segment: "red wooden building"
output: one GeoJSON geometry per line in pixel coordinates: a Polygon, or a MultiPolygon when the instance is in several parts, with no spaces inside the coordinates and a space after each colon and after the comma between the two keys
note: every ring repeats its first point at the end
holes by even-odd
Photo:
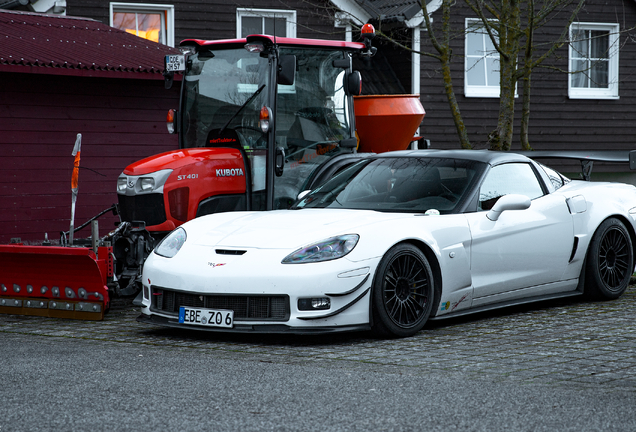
{"type": "MultiPolygon", "coordinates": [[[[51,240],[59,240],[59,232],[69,230],[71,197],[72,151],[78,133],[82,134],[79,192],[75,222],[76,226],[116,202],[116,178],[128,164],[148,156],[178,147],[176,136],[168,134],[165,125],[167,110],[178,106],[178,85],[166,91],[163,79],[163,57],[176,49],[139,38],[91,19],[0,10],[0,243],[9,243],[12,238],[20,238],[26,243],[43,241],[46,232],[51,240]]],[[[100,220],[100,236],[113,229],[117,218],[110,213],[100,220]]],[[[85,228],[77,237],[90,235],[90,228],[85,228]]]]}

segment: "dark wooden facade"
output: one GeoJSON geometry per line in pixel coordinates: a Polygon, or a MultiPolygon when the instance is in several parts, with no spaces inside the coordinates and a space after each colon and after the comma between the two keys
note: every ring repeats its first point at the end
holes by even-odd
{"type": "MultiPolygon", "coordinates": [[[[290,0],[286,1],[274,0],[247,1],[243,0],[224,1],[214,0],[208,1],[186,0],[173,1],[169,0],[127,0],[126,3],[150,3],[158,5],[165,4],[175,5],[175,42],[174,46],[178,46],[180,41],[186,39],[226,39],[236,37],[236,8],[274,9],[281,10],[295,10],[297,14],[297,37],[306,38],[335,39],[344,39],[344,30],[335,28],[333,20],[334,6],[327,0],[290,0]]],[[[99,0],[67,0],[67,15],[88,17],[109,24],[109,3],[99,0]]]]}
{"type": "MultiPolygon", "coordinates": [[[[568,94],[568,74],[560,71],[568,71],[568,44],[563,45],[545,65],[551,68],[536,68],[532,75],[530,127],[530,143],[535,150],[631,150],[636,148],[634,121],[636,117],[636,80],[633,72],[636,67],[636,44],[633,39],[633,24],[636,20],[636,3],[631,0],[617,0],[607,1],[589,0],[575,21],[589,23],[619,23],[621,31],[619,61],[619,100],[589,99],[569,99],[568,94]]],[[[488,148],[488,134],[496,128],[499,105],[499,98],[464,97],[464,39],[461,33],[465,25],[465,18],[477,17],[460,1],[453,7],[452,26],[457,32],[451,45],[455,54],[452,72],[453,82],[459,105],[474,148],[488,148]]],[[[439,61],[422,56],[421,99],[427,113],[423,123],[422,134],[431,140],[434,147],[458,148],[459,143],[444,90],[439,61]]],[[[570,13],[562,13],[535,33],[538,56],[542,47],[557,39],[566,25],[570,13]]],[[[515,134],[512,148],[520,149],[519,139],[522,87],[519,81],[517,102],[515,108],[515,134]]],[[[433,51],[425,32],[422,32],[422,50],[433,51]]],[[[441,23],[441,10],[432,15],[437,26],[441,23]]],[[[625,167],[604,168],[600,167],[594,169],[625,170],[625,167]]]]}
{"type": "MultiPolygon", "coordinates": [[[[26,242],[42,241],[46,232],[51,240],[59,239],[59,232],[68,230],[71,211],[71,177],[74,159],[71,155],[77,134],[82,133],[79,190],[76,213],[76,226],[117,201],[116,180],[125,167],[133,162],[148,156],[177,148],[176,136],[168,134],[165,123],[167,109],[176,107],[178,102],[178,86],[166,91],[162,79],[147,79],[104,78],[0,72],[0,160],[2,161],[0,181],[0,200],[2,207],[0,214],[0,243],[7,243],[13,238],[19,237],[26,242]]],[[[104,235],[114,228],[114,222],[118,219],[109,213],[100,219],[100,234],[104,235]]],[[[89,227],[75,236],[89,236],[89,227]]]]}

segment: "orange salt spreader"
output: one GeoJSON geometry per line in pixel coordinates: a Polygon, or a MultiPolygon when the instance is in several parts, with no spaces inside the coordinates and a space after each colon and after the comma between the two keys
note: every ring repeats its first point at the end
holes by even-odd
{"type": "Polygon", "coordinates": [[[354,106],[356,126],[359,142],[358,151],[379,153],[388,151],[405,150],[411,142],[418,138],[413,136],[425,116],[425,111],[420,101],[418,94],[404,94],[402,95],[382,95],[354,96],[354,106]]]}

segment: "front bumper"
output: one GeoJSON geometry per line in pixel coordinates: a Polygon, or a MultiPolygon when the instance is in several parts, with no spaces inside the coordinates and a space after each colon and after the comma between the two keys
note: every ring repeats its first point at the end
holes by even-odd
{"type": "Polygon", "coordinates": [[[234,310],[234,325],[249,332],[253,328],[288,328],[300,329],[298,333],[312,333],[314,328],[323,332],[328,328],[341,327],[345,329],[368,325],[372,276],[378,260],[373,259],[362,262],[351,262],[345,258],[326,262],[294,265],[283,265],[280,261],[286,252],[252,249],[241,255],[220,255],[203,248],[195,253],[187,255],[181,253],[174,258],[165,258],[152,254],[145,263],[143,273],[144,296],[142,302],[142,313],[147,316],[160,318],[158,322],[177,322],[180,307],[219,310],[234,310]],[[331,308],[310,310],[300,309],[299,299],[329,298],[331,308]]]}

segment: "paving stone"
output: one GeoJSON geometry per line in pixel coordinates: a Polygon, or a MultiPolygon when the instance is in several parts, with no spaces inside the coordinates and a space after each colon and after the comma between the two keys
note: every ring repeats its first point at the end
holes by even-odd
{"type": "Polygon", "coordinates": [[[107,343],[143,344],[161,349],[194,349],[224,357],[240,355],[252,357],[261,361],[300,364],[307,362],[333,367],[343,364],[368,368],[389,368],[423,375],[448,371],[460,371],[476,377],[532,383],[540,382],[556,385],[601,386],[607,389],[618,388],[636,390],[636,287],[631,285],[620,299],[608,302],[585,302],[579,301],[547,302],[455,319],[431,322],[425,329],[411,338],[392,340],[376,339],[365,333],[339,334],[322,337],[233,335],[152,327],[136,322],[139,310],[125,302],[119,302],[100,322],[8,315],[0,315],[0,333],[24,334],[55,338],[81,338],[107,343]]]}

